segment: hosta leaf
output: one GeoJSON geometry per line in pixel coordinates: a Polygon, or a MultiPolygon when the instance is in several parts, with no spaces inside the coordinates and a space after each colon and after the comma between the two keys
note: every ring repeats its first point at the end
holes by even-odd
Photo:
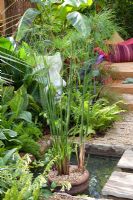
{"type": "Polygon", "coordinates": [[[0,131],[0,140],[7,140],[7,139],[3,131],[1,129],[0,131]]]}
{"type": "Polygon", "coordinates": [[[8,135],[12,138],[16,137],[17,136],[17,132],[16,132],[12,130],[8,130],[8,135]]]}
{"type": "Polygon", "coordinates": [[[30,123],[32,122],[32,114],[31,113],[27,111],[23,111],[18,117],[20,119],[22,119],[30,123]]]}
{"type": "Polygon", "coordinates": [[[16,139],[11,139],[7,141],[10,141],[8,142],[15,143],[16,146],[19,145],[18,149],[22,144],[22,142],[20,140],[16,139]],[[17,143],[17,144],[16,145],[16,143],[17,143]]]}
{"type": "Polygon", "coordinates": [[[85,16],[76,11],[73,12],[68,14],[67,17],[68,21],[70,21],[70,22],[75,29],[85,37],[88,37],[90,35],[91,31],[90,22],[89,24],[89,19],[85,16]]]}

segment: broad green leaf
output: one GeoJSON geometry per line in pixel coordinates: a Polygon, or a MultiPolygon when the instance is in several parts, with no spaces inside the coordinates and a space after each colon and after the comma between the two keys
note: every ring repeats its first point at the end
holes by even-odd
{"type": "Polygon", "coordinates": [[[17,132],[14,131],[9,129],[8,131],[8,135],[12,138],[16,137],[17,136],[17,132]]]}
{"type": "Polygon", "coordinates": [[[10,50],[10,51],[13,50],[13,46],[11,42],[6,38],[2,37],[0,37],[0,47],[1,47],[5,49],[10,50]]]}
{"type": "Polygon", "coordinates": [[[28,97],[27,92],[24,86],[20,87],[22,88],[19,88],[19,90],[17,90],[13,98],[10,102],[9,104],[11,108],[11,109],[15,114],[17,116],[21,113],[27,109],[28,103],[28,97]]]}
{"type": "Polygon", "coordinates": [[[61,5],[64,6],[69,5],[73,7],[87,6],[91,6],[93,2],[92,0],[65,0],[63,4],[61,5]]]}
{"type": "Polygon", "coordinates": [[[91,31],[90,23],[89,22],[89,18],[88,18],[85,16],[76,11],[73,12],[68,14],[67,17],[68,21],[70,21],[70,22],[75,29],[81,34],[85,37],[88,37],[90,35],[91,31]]]}
{"type": "MultiPolygon", "coordinates": [[[[0,167],[5,165],[5,164],[2,157],[0,157],[0,167]]],[[[1,167],[0,169],[1,171],[1,167]]]]}
{"type": "Polygon", "coordinates": [[[0,154],[3,148],[4,150],[4,146],[5,146],[3,142],[0,140],[0,154]]]}
{"type": "Polygon", "coordinates": [[[35,19],[40,13],[37,9],[31,8],[30,8],[27,10],[26,11],[22,17],[19,22],[18,28],[16,36],[16,41],[20,41],[25,35],[29,30],[31,28],[32,24],[35,19]]]}
{"type": "Polygon", "coordinates": [[[30,123],[32,122],[32,114],[31,113],[27,111],[23,111],[18,117],[20,119],[22,119],[30,123]]]}
{"type": "Polygon", "coordinates": [[[35,61],[34,57],[32,53],[33,50],[31,48],[26,42],[22,42],[21,48],[19,50],[18,54],[21,59],[25,60],[25,62],[29,64],[31,66],[35,66],[35,61]]]}
{"type": "Polygon", "coordinates": [[[8,151],[4,157],[3,160],[5,165],[8,161],[17,150],[17,148],[15,148],[13,149],[8,151]]]}
{"type": "Polygon", "coordinates": [[[2,104],[6,104],[12,99],[14,90],[14,87],[10,86],[5,87],[3,88],[2,97],[2,104]]]}
{"type": "Polygon", "coordinates": [[[22,144],[22,142],[19,140],[18,139],[11,139],[7,141],[11,142],[11,143],[15,143],[15,146],[17,146],[18,149],[21,147],[22,144]],[[17,145],[19,145],[18,147],[17,145]],[[17,143],[17,144],[16,143],[17,143]]]}
{"type": "Polygon", "coordinates": [[[1,128],[0,133],[0,140],[7,140],[6,136],[5,135],[3,130],[1,128]]]}

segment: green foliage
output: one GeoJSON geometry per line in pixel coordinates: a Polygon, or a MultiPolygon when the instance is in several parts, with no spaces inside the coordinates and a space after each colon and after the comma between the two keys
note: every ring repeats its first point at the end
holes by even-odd
{"type": "Polygon", "coordinates": [[[131,18],[132,20],[133,4],[132,0],[98,0],[94,2],[94,5],[93,10],[96,10],[98,12],[104,8],[107,7],[111,9],[116,13],[116,17],[115,19],[116,23],[120,25],[123,28],[122,32],[121,30],[121,34],[125,37],[125,31],[126,31],[127,33],[126,37],[133,37],[133,24],[131,18]],[[124,32],[123,29],[124,31],[125,30],[124,32]]]}
{"type": "Polygon", "coordinates": [[[91,107],[89,115],[89,124],[92,129],[99,133],[106,133],[104,132],[108,129],[107,128],[111,127],[112,123],[120,119],[120,117],[121,116],[117,115],[124,111],[120,109],[117,104],[119,104],[119,102],[115,103],[111,105],[109,105],[109,102],[104,99],[100,99],[95,103],[91,107]]]}
{"type": "MultiPolygon", "coordinates": [[[[100,99],[95,102],[95,96],[90,95],[86,93],[84,100],[84,111],[82,111],[82,94],[80,91],[76,90],[74,90],[72,94],[70,111],[71,115],[71,121],[74,127],[70,128],[69,133],[71,135],[76,135],[80,133],[80,127],[82,115],[83,112],[84,116],[84,134],[87,136],[89,136],[89,134],[104,133],[107,129],[107,128],[111,127],[112,123],[120,119],[119,113],[123,112],[123,110],[121,110],[117,104],[119,104],[119,102],[109,105],[109,103],[108,101],[104,99],[100,99]],[[88,123],[88,126],[87,131],[85,128],[88,123]]],[[[63,106],[67,102],[67,97],[65,94],[62,98],[63,106]]],[[[62,109],[66,109],[63,107],[62,107],[62,109]]]]}
{"type": "Polygon", "coordinates": [[[79,12],[75,11],[70,13],[67,15],[67,18],[76,30],[81,33],[82,36],[87,37],[90,35],[91,31],[90,23],[87,17],[85,16],[80,14],[79,12]]]}
{"type": "Polygon", "coordinates": [[[14,93],[14,89],[15,88],[7,86],[9,87],[2,87],[1,112],[0,114],[1,118],[1,123],[0,136],[1,144],[4,148],[8,148],[9,149],[16,146],[22,151],[31,153],[37,157],[39,157],[39,152],[40,146],[35,142],[39,139],[42,134],[39,128],[37,128],[35,124],[32,122],[31,113],[27,110],[29,102],[29,100],[26,88],[23,86],[16,91],[14,93]]]}
{"type": "MultiPolygon", "coordinates": [[[[29,165],[31,161],[29,156],[27,155],[24,156],[26,157],[20,158],[20,157],[17,153],[13,154],[16,151],[14,150],[8,152],[3,159],[6,157],[8,157],[8,166],[7,163],[4,163],[4,165],[0,163],[0,180],[1,178],[0,185],[0,198],[2,198],[4,200],[23,200],[32,199],[37,200],[41,197],[39,196],[45,197],[45,193],[44,195],[41,191],[42,186],[46,185],[46,174],[47,174],[44,169],[44,174],[42,174],[33,179],[33,175],[29,170],[29,165]],[[10,154],[10,157],[7,155],[10,154]]],[[[49,194],[50,196],[50,191],[49,194]]]]}
{"type": "Polygon", "coordinates": [[[13,155],[17,150],[15,147],[14,149],[7,151],[5,155],[2,157],[0,157],[0,166],[5,166],[8,162],[9,160],[10,162],[10,158],[11,159],[13,155]]]}
{"type": "Polygon", "coordinates": [[[22,87],[17,90],[14,95],[14,96],[10,102],[10,105],[9,103],[12,112],[17,116],[15,117],[19,117],[19,115],[24,111],[26,111],[28,104],[28,97],[26,89],[23,85],[22,87]]]}
{"type": "Polygon", "coordinates": [[[17,138],[22,142],[21,149],[21,151],[26,153],[30,153],[36,157],[37,158],[39,158],[40,154],[39,149],[40,151],[40,145],[36,142],[30,137],[29,137],[28,133],[25,132],[25,135],[22,135],[17,138]]]}
{"type": "Polygon", "coordinates": [[[19,25],[16,37],[16,41],[20,41],[24,36],[27,31],[29,31],[30,26],[31,28],[32,23],[36,17],[36,16],[40,14],[41,13],[37,10],[32,8],[29,8],[24,14],[19,23],[19,25]]]}

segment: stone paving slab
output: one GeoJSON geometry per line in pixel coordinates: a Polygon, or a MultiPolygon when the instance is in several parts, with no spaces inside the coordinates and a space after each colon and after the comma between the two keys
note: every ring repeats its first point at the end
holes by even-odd
{"type": "Polygon", "coordinates": [[[90,144],[101,144],[110,145],[125,146],[125,149],[129,149],[128,148],[133,146],[133,112],[128,112],[121,116],[124,118],[119,122],[114,123],[113,127],[107,131],[105,135],[103,136],[96,137],[90,141],[89,140],[90,144]]]}
{"type": "Polygon", "coordinates": [[[86,151],[86,155],[89,154],[97,155],[102,156],[108,156],[120,158],[123,154],[124,152],[128,147],[129,146],[122,145],[118,145],[106,144],[99,142],[95,143],[86,143],[85,146],[86,151]]]}
{"type": "Polygon", "coordinates": [[[133,148],[131,149],[129,149],[125,151],[123,155],[119,161],[117,165],[117,167],[120,167],[118,168],[129,170],[127,169],[132,170],[133,170],[133,148]]]}
{"type": "Polygon", "coordinates": [[[133,200],[133,175],[132,173],[120,172],[114,171],[116,172],[113,172],[107,183],[105,185],[102,191],[102,194],[107,197],[110,196],[117,197],[119,199],[131,199],[133,200]]]}

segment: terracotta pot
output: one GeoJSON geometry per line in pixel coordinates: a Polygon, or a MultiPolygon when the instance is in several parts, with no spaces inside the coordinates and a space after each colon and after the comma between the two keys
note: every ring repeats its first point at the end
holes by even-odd
{"type": "MultiPolygon", "coordinates": [[[[75,165],[71,165],[69,170],[69,172],[70,170],[69,175],[61,175],[61,177],[55,169],[55,171],[51,170],[48,176],[48,180],[50,184],[53,182],[54,182],[58,185],[60,185],[65,181],[69,182],[70,184],[71,182],[71,186],[72,186],[70,190],[68,191],[66,190],[65,192],[72,195],[80,194],[84,192],[84,191],[88,189],[89,176],[89,172],[86,170],[85,169],[83,173],[82,173],[79,171],[77,166],[75,165]]],[[[59,186],[54,190],[57,192],[59,192],[61,188],[61,186],[59,186]]]]}

